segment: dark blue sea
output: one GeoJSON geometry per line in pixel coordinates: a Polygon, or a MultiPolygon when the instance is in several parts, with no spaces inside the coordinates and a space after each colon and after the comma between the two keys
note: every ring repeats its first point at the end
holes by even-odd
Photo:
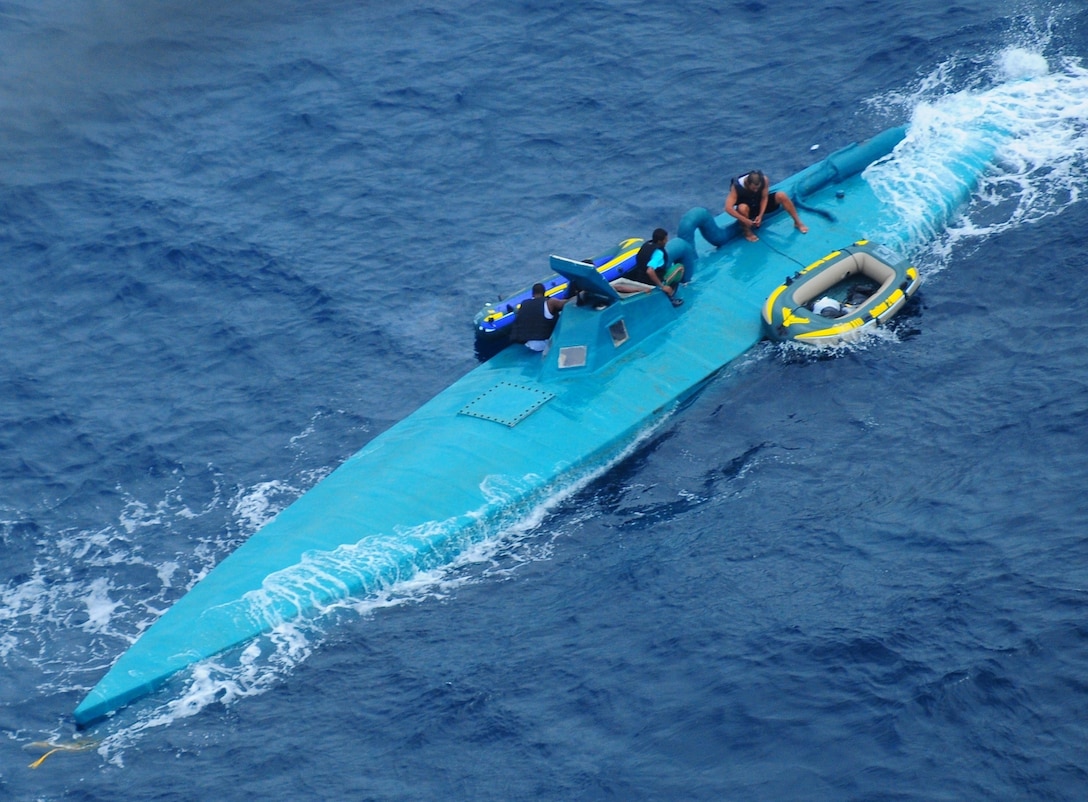
{"type": "MultiPolygon", "coordinates": [[[[1088,51],[1088,10],[1082,0],[724,0],[547,2],[0,0],[0,800],[36,800],[1082,800],[1088,797],[1088,51]],[[1012,135],[990,173],[948,230],[917,234],[912,255],[927,281],[910,306],[880,335],[820,357],[764,343],[720,374],[625,459],[485,542],[457,562],[195,667],[152,697],[81,733],[72,710],[130,643],[212,566],[355,451],[476,365],[471,318],[484,303],[546,276],[549,253],[583,257],[677,221],[693,205],[719,210],[731,177],[758,165],[775,180],[894,124],[954,137],[982,115],[1012,135]]],[[[915,176],[941,181],[923,148],[915,176]]]]}

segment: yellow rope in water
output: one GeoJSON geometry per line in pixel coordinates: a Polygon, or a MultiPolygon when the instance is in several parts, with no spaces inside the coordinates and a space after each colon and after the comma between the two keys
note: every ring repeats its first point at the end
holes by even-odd
{"type": "Polygon", "coordinates": [[[48,751],[39,758],[30,764],[28,768],[35,769],[39,768],[46,758],[58,751],[63,751],[58,747],[48,751]]]}
{"type": "Polygon", "coordinates": [[[34,742],[24,747],[30,749],[48,749],[40,758],[29,764],[29,768],[37,770],[47,758],[57,752],[68,752],[75,753],[89,751],[98,746],[98,741],[91,739],[82,739],[74,742],[61,744],[45,741],[34,742]]]}

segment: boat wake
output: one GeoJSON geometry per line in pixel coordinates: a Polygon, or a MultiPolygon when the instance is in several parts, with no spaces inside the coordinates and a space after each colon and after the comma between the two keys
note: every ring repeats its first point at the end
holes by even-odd
{"type": "Polygon", "coordinates": [[[957,58],[944,62],[908,91],[880,98],[872,104],[902,109],[911,116],[907,136],[891,157],[870,167],[865,178],[894,212],[876,237],[914,254],[922,273],[931,275],[946,267],[953,252],[1006,232],[1058,214],[1081,199],[1088,177],[1088,72],[1079,59],[1048,53],[1049,35],[1043,34],[1033,46],[1020,45],[995,52],[987,64],[973,63],[968,71],[957,58]],[[949,156],[978,145],[981,141],[995,153],[995,164],[971,192],[969,205],[944,228],[934,228],[917,199],[935,195],[939,189],[959,180],[949,156]]]}
{"type": "MultiPolygon", "coordinates": [[[[419,541],[443,540],[441,529],[448,529],[449,556],[415,556],[416,569],[315,609],[310,615],[288,617],[242,647],[199,661],[170,679],[163,691],[132,703],[119,714],[93,727],[98,752],[109,762],[123,766],[124,751],[139,741],[146,732],[198,714],[213,704],[229,705],[244,698],[260,695],[276,685],[314,652],[341,623],[365,618],[383,609],[445,597],[466,584],[494,580],[516,571],[520,565],[548,558],[552,543],[564,530],[541,531],[550,511],[628,457],[664,426],[671,416],[666,414],[639,432],[629,443],[587,468],[573,472],[522,504],[509,506],[506,499],[520,496],[509,477],[493,477],[487,489],[489,501],[504,511],[500,516],[479,514],[480,526],[466,528],[459,522],[433,522],[420,527],[419,541]]],[[[403,562],[392,558],[393,548],[402,546],[411,533],[399,532],[389,542],[348,545],[329,553],[312,553],[298,565],[269,576],[260,592],[246,595],[252,615],[270,616],[285,606],[308,607],[304,594],[325,584],[349,582],[352,578],[373,576],[375,559],[395,567],[403,562]]],[[[236,499],[232,508],[241,526],[258,528],[291,500],[278,489],[263,484],[236,499]]],[[[118,605],[105,601],[99,605],[102,622],[108,622],[118,605]]],[[[62,740],[72,734],[63,730],[50,733],[51,740],[62,740]]],[[[112,649],[119,634],[110,626],[112,649]]],[[[86,671],[102,671],[104,666],[81,667],[86,671]]]]}

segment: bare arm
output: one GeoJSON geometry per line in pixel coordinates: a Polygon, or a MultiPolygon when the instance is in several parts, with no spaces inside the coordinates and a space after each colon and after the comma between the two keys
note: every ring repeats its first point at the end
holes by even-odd
{"type": "Polygon", "coordinates": [[[769,194],[767,182],[765,178],[762,191],[759,212],[754,221],[757,225],[761,223],[768,203],[769,194]]]}
{"type": "Polygon", "coordinates": [[[647,267],[646,272],[647,275],[650,279],[652,284],[664,291],[670,298],[675,292],[674,288],[665,285],[658,276],[654,268],[647,267]]]}
{"type": "Polygon", "coordinates": [[[738,200],[737,193],[735,185],[731,185],[730,189],[725,202],[724,211],[733,217],[742,222],[750,224],[752,221],[740,213],[736,208],[738,200]]]}
{"type": "Polygon", "coordinates": [[[547,300],[548,307],[553,314],[558,314],[568,302],[574,299],[573,295],[572,297],[561,299],[550,297],[547,300]]]}

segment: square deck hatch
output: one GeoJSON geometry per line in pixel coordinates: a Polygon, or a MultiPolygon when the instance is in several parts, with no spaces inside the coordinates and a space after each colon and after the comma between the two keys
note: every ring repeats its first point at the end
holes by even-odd
{"type": "Polygon", "coordinates": [[[516,425],[553,398],[555,394],[545,390],[519,385],[504,381],[485,392],[459,410],[461,414],[492,421],[511,427],[516,425]]]}

